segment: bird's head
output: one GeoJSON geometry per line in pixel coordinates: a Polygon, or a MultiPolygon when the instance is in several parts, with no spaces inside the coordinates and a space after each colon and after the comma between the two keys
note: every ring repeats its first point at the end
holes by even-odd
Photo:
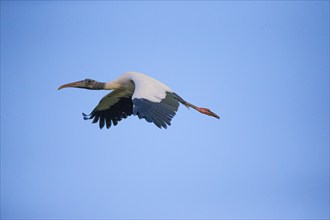
{"type": "Polygon", "coordinates": [[[58,88],[58,90],[65,88],[71,87],[74,88],[81,88],[93,90],[97,90],[104,89],[104,87],[105,83],[99,82],[95,80],[90,79],[87,79],[83,80],[66,84],[63,85],[58,88]]]}

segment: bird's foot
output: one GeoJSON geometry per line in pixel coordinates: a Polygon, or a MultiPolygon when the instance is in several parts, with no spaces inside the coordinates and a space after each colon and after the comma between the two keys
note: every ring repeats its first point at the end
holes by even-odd
{"type": "Polygon", "coordinates": [[[218,119],[220,118],[220,117],[209,109],[205,108],[196,108],[196,110],[197,110],[201,113],[214,117],[218,119]]]}

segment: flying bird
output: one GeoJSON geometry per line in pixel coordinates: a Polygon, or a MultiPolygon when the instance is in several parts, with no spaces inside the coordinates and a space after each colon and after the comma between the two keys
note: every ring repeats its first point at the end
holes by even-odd
{"type": "Polygon", "coordinates": [[[106,125],[107,128],[117,125],[119,121],[131,115],[137,115],[140,119],[144,119],[148,122],[154,123],[157,127],[166,129],[171,124],[171,120],[175,115],[180,103],[189,108],[190,107],[202,113],[219,119],[220,117],[207,108],[201,108],[187,102],[174,92],[167,86],[155,79],[142,73],[134,72],[125,73],[115,80],[110,82],[100,82],[90,79],[65,84],[59,87],[58,90],[69,87],[89,89],[92,90],[114,90],[102,98],[97,106],[92,111],[89,115],[83,113],[83,117],[85,120],[92,119],[92,123],[97,123],[99,120],[99,126],[101,129],[106,125]]]}

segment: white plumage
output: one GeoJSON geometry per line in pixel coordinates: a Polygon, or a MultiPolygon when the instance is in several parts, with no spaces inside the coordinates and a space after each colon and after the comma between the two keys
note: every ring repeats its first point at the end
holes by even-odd
{"type": "Polygon", "coordinates": [[[117,85],[120,85],[125,86],[125,89],[130,90],[132,90],[133,94],[132,99],[137,98],[137,99],[141,99],[142,98],[147,99],[153,102],[161,102],[161,100],[165,98],[166,94],[166,92],[173,92],[170,88],[159,81],[151,77],[141,73],[135,72],[127,72],[122,75],[117,79],[113,81],[106,85],[106,89],[111,89],[117,85]]]}
{"type": "Polygon", "coordinates": [[[162,83],[157,80],[146,75],[134,72],[129,72],[128,75],[134,83],[135,85],[135,90],[132,99],[136,98],[138,99],[142,98],[147,99],[153,102],[161,102],[161,100],[165,98],[166,94],[166,92],[172,92],[172,90],[168,87],[162,83]]]}

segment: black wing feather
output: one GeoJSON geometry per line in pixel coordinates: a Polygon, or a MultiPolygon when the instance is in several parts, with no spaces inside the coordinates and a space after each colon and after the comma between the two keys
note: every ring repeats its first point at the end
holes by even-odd
{"type": "Polygon", "coordinates": [[[99,125],[100,129],[102,129],[106,123],[106,128],[110,128],[112,123],[115,127],[117,125],[119,121],[133,114],[133,104],[131,98],[132,97],[121,97],[116,103],[103,110],[100,110],[96,107],[89,115],[83,114],[85,120],[93,119],[92,123],[97,123],[99,120],[99,125]]]}
{"type": "Polygon", "coordinates": [[[149,122],[153,122],[157,127],[166,129],[171,123],[172,118],[174,117],[179,106],[179,101],[180,97],[174,93],[168,92],[167,92],[165,98],[158,103],[156,103],[146,99],[136,99],[138,98],[133,99],[134,108],[133,110],[133,114],[138,116],[141,119],[145,118],[144,119],[149,122]]]}

